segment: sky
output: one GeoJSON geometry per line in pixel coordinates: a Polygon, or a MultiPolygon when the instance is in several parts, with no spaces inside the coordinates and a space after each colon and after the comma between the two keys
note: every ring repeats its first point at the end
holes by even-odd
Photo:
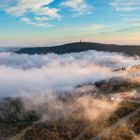
{"type": "Polygon", "coordinates": [[[77,42],[81,40],[86,42],[99,42],[103,43],[124,44],[133,44],[140,45],[140,0],[0,0],[0,46],[4,47],[8,47],[39,46],[50,46],[72,42],[77,42]]]}

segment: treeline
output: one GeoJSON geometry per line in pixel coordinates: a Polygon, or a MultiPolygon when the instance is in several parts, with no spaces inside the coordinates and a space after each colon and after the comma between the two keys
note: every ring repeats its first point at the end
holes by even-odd
{"type": "Polygon", "coordinates": [[[21,98],[4,98],[0,100],[0,124],[4,123],[8,123],[23,122],[28,121],[30,122],[35,121],[39,119],[39,114],[38,114],[34,111],[27,111],[25,108],[21,98]]]}

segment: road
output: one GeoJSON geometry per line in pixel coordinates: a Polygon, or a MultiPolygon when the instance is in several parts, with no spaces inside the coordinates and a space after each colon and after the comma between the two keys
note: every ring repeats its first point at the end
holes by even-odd
{"type": "MultiPolygon", "coordinates": [[[[110,133],[112,129],[114,129],[118,126],[123,124],[124,126],[128,120],[135,115],[140,111],[140,108],[139,108],[137,109],[124,117],[118,120],[116,123],[109,127],[105,128],[98,134],[96,134],[98,135],[94,138],[90,140],[101,140],[101,135],[104,134],[109,134],[110,133]]],[[[74,140],[81,140],[86,131],[94,124],[91,124],[91,125],[84,129],[74,140]]],[[[136,135],[133,133],[132,131],[133,135],[136,135]]],[[[137,138],[137,136],[134,137],[137,138]]]]}
{"type": "Polygon", "coordinates": [[[10,140],[22,140],[23,136],[25,135],[27,131],[31,130],[36,124],[38,122],[34,122],[32,125],[28,126],[21,131],[16,135],[9,139],[10,140]]]}
{"type": "Polygon", "coordinates": [[[98,134],[97,135],[93,140],[102,140],[100,138],[102,134],[109,134],[110,133],[112,129],[114,129],[118,126],[124,124],[125,125],[128,120],[135,115],[140,111],[140,108],[138,108],[138,109],[124,117],[119,120],[114,124],[110,127],[106,128],[103,129],[102,132],[101,132],[98,134]]]}

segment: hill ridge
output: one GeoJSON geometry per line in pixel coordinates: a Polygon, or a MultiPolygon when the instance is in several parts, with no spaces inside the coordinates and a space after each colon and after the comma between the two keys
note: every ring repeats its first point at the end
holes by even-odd
{"type": "Polygon", "coordinates": [[[120,52],[130,55],[139,55],[140,57],[140,45],[123,45],[107,44],[98,43],[86,42],[72,42],[74,43],[70,43],[62,45],[50,47],[36,47],[22,48],[19,50],[14,52],[21,54],[44,54],[51,53],[62,54],[76,52],[80,52],[90,50],[102,51],[115,52],[120,52]]]}

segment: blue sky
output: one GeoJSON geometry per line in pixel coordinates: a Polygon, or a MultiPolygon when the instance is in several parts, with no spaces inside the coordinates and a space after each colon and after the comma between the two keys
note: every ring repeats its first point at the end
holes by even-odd
{"type": "Polygon", "coordinates": [[[70,42],[79,41],[81,38],[83,41],[98,42],[108,43],[125,44],[140,44],[140,0],[0,0],[0,46],[48,46],[70,42]]]}

